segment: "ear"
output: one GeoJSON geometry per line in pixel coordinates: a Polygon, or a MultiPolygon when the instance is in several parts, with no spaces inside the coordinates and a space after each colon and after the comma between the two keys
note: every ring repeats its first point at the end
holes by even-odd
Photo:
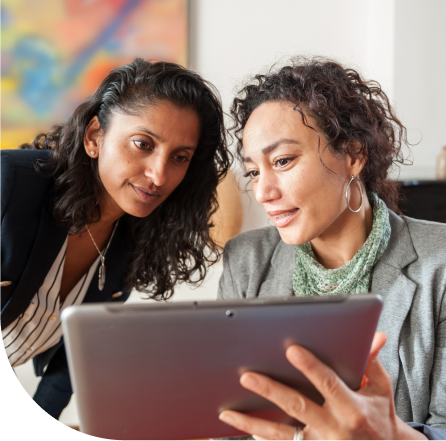
{"type": "Polygon", "coordinates": [[[84,147],[87,155],[93,158],[97,158],[99,153],[99,149],[100,141],[102,137],[102,132],[100,124],[97,116],[94,116],[89,123],[86,129],[84,137],[84,147]]]}
{"type": "Polygon", "coordinates": [[[367,157],[364,151],[361,152],[361,146],[359,142],[352,142],[349,146],[347,158],[347,165],[349,172],[349,177],[351,176],[358,177],[361,173],[364,167],[367,160],[367,157]]]}

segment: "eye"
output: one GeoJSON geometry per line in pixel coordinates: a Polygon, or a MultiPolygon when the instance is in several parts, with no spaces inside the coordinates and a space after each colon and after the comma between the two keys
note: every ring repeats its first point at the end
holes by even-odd
{"type": "Polygon", "coordinates": [[[294,158],[290,157],[286,158],[281,158],[274,161],[273,165],[276,166],[278,165],[279,169],[281,166],[282,168],[288,165],[294,158]]]}
{"type": "Polygon", "coordinates": [[[253,178],[258,177],[260,173],[258,173],[260,172],[256,170],[253,170],[249,171],[243,175],[245,178],[248,177],[252,179],[253,178]]]}
{"type": "Polygon", "coordinates": [[[133,142],[136,146],[137,147],[142,150],[149,150],[153,147],[151,145],[148,141],[142,140],[132,140],[133,142]]]}
{"type": "Polygon", "coordinates": [[[178,155],[173,158],[177,161],[177,162],[181,164],[187,162],[191,161],[190,160],[187,156],[178,155]]]}

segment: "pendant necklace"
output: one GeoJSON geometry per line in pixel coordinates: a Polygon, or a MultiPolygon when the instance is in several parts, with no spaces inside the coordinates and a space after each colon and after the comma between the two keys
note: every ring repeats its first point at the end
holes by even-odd
{"type": "Polygon", "coordinates": [[[118,219],[113,230],[112,234],[106,247],[102,254],[101,251],[100,251],[89,230],[88,226],[86,227],[89,234],[100,256],[101,261],[101,265],[99,269],[99,274],[98,287],[100,291],[102,291],[105,285],[105,279],[106,275],[105,270],[105,255],[109,247],[115,233],[119,220],[120,219],[118,219]]]}

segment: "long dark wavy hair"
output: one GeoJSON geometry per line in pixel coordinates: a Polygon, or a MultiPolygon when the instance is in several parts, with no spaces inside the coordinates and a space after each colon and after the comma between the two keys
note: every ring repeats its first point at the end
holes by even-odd
{"type": "Polygon", "coordinates": [[[405,163],[402,147],[408,146],[407,131],[395,114],[384,91],[376,81],[367,81],[355,70],[344,67],[336,61],[321,57],[297,57],[292,59],[290,65],[280,68],[273,67],[266,75],[257,75],[240,90],[231,107],[231,113],[235,121],[233,128],[237,141],[237,155],[241,160],[243,147],[242,142],[243,130],[252,112],[263,103],[270,101],[284,101],[294,105],[294,109],[300,113],[304,124],[316,132],[319,137],[319,156],[323,164],[323,152],[328,147],[332,152],[344,155],[352,152],[367,159],[361,174],[367,191],[376,192],[391,210],[401,213],[398,206],[400,194],[398,184],[387,177],[391,166],[405,163]],[[327,141],[321,152],[320,145],[321,138],[317,128],[309,125],[307,117],[311,117],[322,132],[327,141]]]}
{"type": "Polygon", "coordinates": [[[51,161],[37,163],[38,171],[55,178],[53,215],[56,220],[67,228],[71,235],[79,233],[88,225],[99,220],[101,215],[98,200],[104,189],[98,173],[98,162],[87,155],[84,149],[84,137],[87,126],[93,117],[97,116],[103,132],[107,132],[113,111],[125,114],[136,114],[148,106],[166,100],[178,106],[193,109],[199,117],[201,129],[198,145],[184,179],[168,198],[147,217],[139,218],[127,215],[135,244],[132,258],[126,273],[126,280],[129,285],[157,300],[165,300],[173,295],[175,284],[179,282],[198,283],[204,279],[208,265],[216,262],[220,256],[217,246],[210,235],[211,217],[218,207],[216,196],[216,187],[231,165],[232,157],[227,148],[221,102],[216,89],[197,74],[173,63],[159,62],[154,63],[138,58],[133,62],[111,71],[93,95],[76,109],[70,119],[64,124],[54,126],[50,132],[38,135],[32,143],[24,144],[19,148],[51,150],[51,161]]]}

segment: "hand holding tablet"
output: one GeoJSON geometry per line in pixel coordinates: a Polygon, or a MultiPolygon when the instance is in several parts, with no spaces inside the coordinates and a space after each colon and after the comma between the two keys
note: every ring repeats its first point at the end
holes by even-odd
{"type": "MultiPolygon", "coordinates": [[[[391,419],[385,417],[394,414],[393,390],[390,377],[383,367],[378,358],[379,351],[385,344],[387,337],[384,333],[376,333],[371,350],[361,389],[355,392],[348,388],[331,369],[321,362],[308,351],[297,345],[290,346],[286,351],[286,355],[291,364],[306,376],[325,398],[323,406],[318,405],[298,392],[267,377],[254,373],[244,373],[240,380],[242,386],[271,401],[291,416],[305,424],[300,435],[302,439],[406,439],[414,433],[408,431],[409,427],[399,418],[391,419]]],[[[233,411],[224,411],[220,416],[221,420],[245,432],[252,434],[255,439],[295,439],[296,428],[289,425],[276,423],[256,418],[233,411]]],[[[419,439],[425,439],[423,435],[417,432],[419,439]]]]}

